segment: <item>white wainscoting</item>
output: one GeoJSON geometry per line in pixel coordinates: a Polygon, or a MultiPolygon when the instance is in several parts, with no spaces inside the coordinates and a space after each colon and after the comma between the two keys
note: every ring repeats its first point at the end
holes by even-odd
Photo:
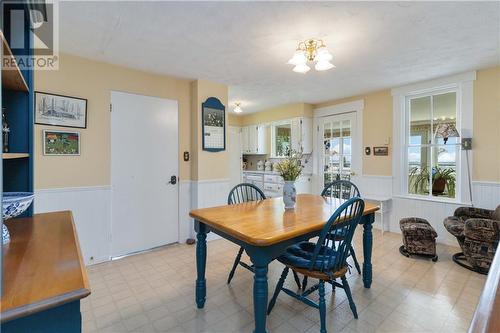
{"type": "MultiPolygon", "coordinates": [[[[108,261],[110,257],[111,233],[111,186],[94,186],[90,187],[80,187],[35,190],[35,213],[40,213],[65,210],[73,211],[74,221],[76,226],[84,260],[87,265],[108,261]]],[[[184,180],[179,181],[179,242],[184,242],[189,238],[196,238],[193,226],[193,219],[189,217],[189,211],[194,208],[202,208],[227,204],[227,195],[229,191],[229,179],[217,180],[198,181],[184,180]]],[[[210,233],[208,240],[219,238],[216,234],[210,233]]]]}
{"type": "Polygon", "coordinates": [[[35,213],[40,213],[65,210],[69,210],[73,212],[74,219],[85,263],[92,264],[109,260],[110,252],[111,190],[111,186],[96,186],[92,187],[86,187],[47,189],[35,190],[35,213]]]}
{"type": "Polygon", "coordinates": [[[418,217],[426,219],[435,229],[438,235],[437,242],[445,244],[457,246],[458,244],[455,237],[453,236],[444,228],[443,221],[445,217],[453,215],[454,210],[462,205],[460,204],[448,203],[425,200],[421,200],[397,197],[393,197],[392,208],[390,215],[390,231],[393,232],[400,233],[399,222],[401,218],[408,217],[418,217]]]}
{"type": "Polygon", "coordinates": [[[489,209],[495,209],[500,203],[500,182],[473,181],[472,184],[473,200],[476,207],[484,208],[489,209]]]}
{"type": "MultiPolygon", "coordinates": [[[[393,197],[390,213],[384,216],[385,221],[391,232],[400,233],[399,224],[399,220],[404,217],[421,217],[427,219],[436,230],[438,234],[438,242],[445,244],[457,246],[456,240],[444,227],[443,222],[444,218],[453,214],[454,210],[463,204],[447,203],[425,200],[421,200],[399,197],[393,197]]],[[[493,209],[500,204],[500,182],[473,181],[472,185],[474,206],[489,209],[493,209]]],[[[353,180],[357,185],[363,195],[384,196],[392,196],[392,176],[362,175],[364,176],[354,176],[353,180]]],[[[374,228],[380,228],[379,216],[377,213],[374,228]]]]}
{"type": "Polygon", "coordinates": [[[189,238],[194,238],[193,225],[193,220],[189,216],[189,212],[192,208],[192,180],[180,180],[179,183],[179,239],[179,243],[183,243],[189,238]]]}
{"type": "MultiPolygon", "coordinates": [[[[352,176],[352,180],[357,186],[362,196],[385,197],[392,197],[392,176],[366,175],[360,176],[352,176]]],[[[375,214],[375,219],[374,228],[381,229],[382,225],[381,214],[375,214]]],[[[388,210],[384,212],[384,218],[386,229],[390,222],[390,204],[388,210]]]]}
{"type": "MultiPolygon", "coordinates": [[[[227,204],[227,198],[230,188],[230,179],[220,179],[218,180],[206,180],[192,181],[191,184],[192,199],[191,204],[192,209],[199,208],[204,208],[225,205],[227,204]]],[[[207,240],[219,239],[220,237],[212,233],[208,233],[207,240]]],[[[195,233],[192,228],[193,238],[195,233]]]]}
{"type": "MultiPolygon", "coordinates": [[[[35,213],[39,213],[64,210],[72,210],[84,258],[86,264],[93,264],[109,260],[110,254],[111,186],[96,186],[92,187],[81,187],[35,190],[35,213]]],[[[188,238],[195,238],[193,221],[189,216],[190,209],[225,205],[230,187],[228,178],[220,180],[204,180],[200,181],[180,180],[179,185],[179,242],[184,242],[188,238]]],[[[428,219],[438,233],[438,242],[457,246],[456,240],[445,230],[442,222],[445,217],[453,214],[454,210],[461,205],[457,204],[427,201],[397,197],[393,199],[391,211],[385,215],[386,223],[389,227],[390,231],[400,233],[399,220],[403,217],[416,216],[428,219]]],[[[473,186],[474,206],[483,208],[494,209],[500,202],[500,182],[494,182],[474,181],[473,186]]],[[[361,192],[366,195],[390,196],[392,189],[392,176],[381,176],[365,175],[355,177],[354,181],[358,186],[361,192]]],[[[217,235],[210,233],[207,240],[218,239],[217,235]]],[[[380,221],[376,220],[375,228],[380,227],[380,221]]]]}

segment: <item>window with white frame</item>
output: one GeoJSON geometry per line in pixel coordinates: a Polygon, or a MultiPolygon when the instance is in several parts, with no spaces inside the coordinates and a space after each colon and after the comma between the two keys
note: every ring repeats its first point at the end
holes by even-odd
{"type": "Polygon", "coordinates": [[[284,157],[288,156],[291,150],[291,121],[287,120],[288,121],[283,121],[272,124],[271,130],[272,142],[272,146],[271,157],[284,157]]]}
{"type": "Polygon", "coordinates": [[[406,162],[406,185],[407,194],[419,196],[438,197],[450,199],[456,199],[457,182],[459,178],[460,166],[460,142],[458,130],[461,127],[457,123],[458,116],[457,89],[448,89],[429,93],[406,96],[406,127],[405,140],[406,162]]]}
{"type": "Polygon", "coordinates": [[[463,150],[460,143],[463,138],[473,138],[473,83],[476,78],[476,71],[472,71],[408,85],[392,89],[393,101],[394,144],[393,155],[393,195],[427,200],[453,202],[464,204],[470,204],[472,196],[469,167],[472,165],[473,151],[463,150]]]}

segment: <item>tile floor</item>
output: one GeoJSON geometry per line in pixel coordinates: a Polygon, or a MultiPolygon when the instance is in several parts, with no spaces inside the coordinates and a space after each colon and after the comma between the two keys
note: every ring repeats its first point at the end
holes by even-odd
{"type": "MultiPolygon", "coordinates": [[[[237,251],[237,247],[226,240],[217,240],[208,243],[207,276],[207,301],[204,310],[197,310],[194,301],[195,257],[195,246],[173,245],[158,250],[88,267],[92,294],[82,301],[83,332],[180,332],[253,332],[252,274],[239,267],[230,286],[226,284],[227,275],[237,251]]],[[[327,291],[328,332],[466,332],[485,281],[485,277],[462,268],[451,261],[451,256],[458,248],[438,245],[439,260],[436,264],[428,260],[404,258],[398,251],[401,241],[400,235],[392,233],[382,234],[374,229],[374,248],[373,257],[374,281],[371,289],[363,289],[361,277],[354,270],[349,277],[360,319],[354,320],[342,289],[333,294],[327,291]]],[[[277,303],[267,322],[268,330],[273,333],[319,332],[319,314],[316,309],[308,307],[281,292],[277,303]]],[[[273,291],[282,269],[281,263],[273,262],[269,270],[269,298],[273,291]]],[[[356,234],[357,255],[362,263],[361,229],[356,234]]],[[[286,282],[290,288],[296,288],[291,273],[286,282]]]]}

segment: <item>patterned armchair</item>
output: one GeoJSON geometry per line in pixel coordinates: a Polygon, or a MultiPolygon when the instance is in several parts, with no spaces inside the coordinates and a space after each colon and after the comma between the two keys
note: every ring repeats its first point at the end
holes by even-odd
{"type": "Polygon", "coordinates": [[[460,207],[454,212],[454,216],[450,216],[444,220],[444,226],[450,233],[456,237],[463,252],[457,253],[453,256],[453,260],[458,264],[469,269],[483,274],[487,274],[496,251],[500,238],[500,205],[494,210],[490,210],[471,207],[460,207]]]}

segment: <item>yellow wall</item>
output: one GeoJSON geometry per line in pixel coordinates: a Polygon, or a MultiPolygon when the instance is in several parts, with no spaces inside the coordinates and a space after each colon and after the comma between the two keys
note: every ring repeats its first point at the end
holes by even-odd
{"type": "MultiPolygon", "coordinates": [[[[216,96],[227,106],[227,87],[203,80],[191,81],[139,71],[69,55],[61,54],[59,71],[38,71],[35,76],[35,90],[79,97],[88,99],[88,118],[87,129],[81,129],[81,156],[75,157],[42,156],[42,129],[52,127],[39,125],[35,127],[35,189],[68,187],[110,185],[110,117],[109,108],[111,91],[116,90],[177,100],[179,104],[179,175],[181,179],[226,179],[229,173],[227,169],[228,152],[210,153],[201,150],[201,104],[208,96],[216,96]],[[183,162],[182,155],[184,151],[191,151],[191,162],[183,162]]],[[[500,181],[500,67],[478,70],[474,88],[474,180],[491,181],[500,181]]],[[[389,89],[362,95],[316,104],[297,103],[272,108],[261,112],[240,116],[233,115],[227,107],[227,123],[236,127],[302,116],[312,117],[313,109],[360,99],[365,101],[363,132],[363,146],[381,146],[392,134],[392,97],[389,89]]],[[[363,173],[369,175],[392,175],[391,153],[388,157],[363,156],[363,173]]]]}
{"type": "Polygon", "coordinates": [[[473,164],[473,179],[485,181],[500,181],[500,66],[477,71],[477,78],[474,84],[474,107],[473,152],[474,159],[473,164]]]}
{"type": "MultiPolygon", "coordinates": [[[[477,78],[474,82],[474,104],[473,145],[474,165],[473,180],[480,181],[500,181],[500,66],[477,71],[477,78]]],[[[389,89],[381,91],[318,104],[313,106],[317,108],[362,99],[365,103],[363,126],[363,146],[376,146],[383,145],[385,139],[392,135],[392,97],[389,89]]],[[[363,173],[369,175],[392,175],[392,161],[390,153],[389,157],[363,156],[363,173]]]]}
{"type": "Polygon", "coordinates": [[[233,113],[234,114],[229,113],[233,110],[226,109],[226,110],[228,114],[228,122],[229,126],[242,126],[242,122],[243,118],[242,116],[238,116],[233,113]]]}
{"type": "Polygon", "coordinates": [[[295,103],[280,106],[264,110],[259,112],[247,114],[247,115],[236,116],[239,121],[234,123],[238,123],[240,127],[241,126],[264,123],[297,117],[313,117],[313,107],[311,104],[303,103],[295,103]]]}
{"type": "MultiPolygon", "coordinates": [[[[382,90],[384,91],[375,92],[343,99],[321,103],[313,106],[319,108],[364,99],[363,122],[363,151],[365,146],[384,146],[384,144],[392,134],[392,98],[390,90],[382,90]]],[[[392,155],[390,150],[389,156],[367,156],[363,153],[363,175],[383,175],[388,176],[392,175],[392,155]]]]}
{"type": "MultiPolygon", "coordinates": [[[[58,71],[37,71],[35,75],[35,90],[85,98],[88,99],[88,118],[87,129],[78,129],[81,133],[81,156],[74,157],[52,156],[42,156],[42,129],[51,127],[39,125],[35,127],[35,189],[51,188],[110,185],[110,115],[109,108],[111,91],[116,90],[177,100],[179,104],[179,154],[190,150],[190,110],[190,81],[162,76],[86,59],[66,54],[62,54],[60,58],[60,67],[58,71]]],[[[184,162],[180,155],[179,175],[181,179],[189,179],[190,173],[190,167],[189,162],[184,162]]]]}
{"type": "MultiPolygon", "coordinates": [[[[228,96],[228,90],[227,86],[204,80],[197,80],[191,83],[191,107],[193,111],[191,121],[191,153],[192,157],[191,180],[221,179],[227,179],[229,175],[229,157],[228,150],[217,152],[208,152],[202,150],[202,121],[201,117],[202,111],[201,105],[209,97],[217,97],[223,104],[227,106],[228,96]]],[[[226,112],[226,123],[228,123],[228,112],[226,112]]],[[[227,132],[226,135],[226,149],[228,145],[227,142],[227,132]]]]}

